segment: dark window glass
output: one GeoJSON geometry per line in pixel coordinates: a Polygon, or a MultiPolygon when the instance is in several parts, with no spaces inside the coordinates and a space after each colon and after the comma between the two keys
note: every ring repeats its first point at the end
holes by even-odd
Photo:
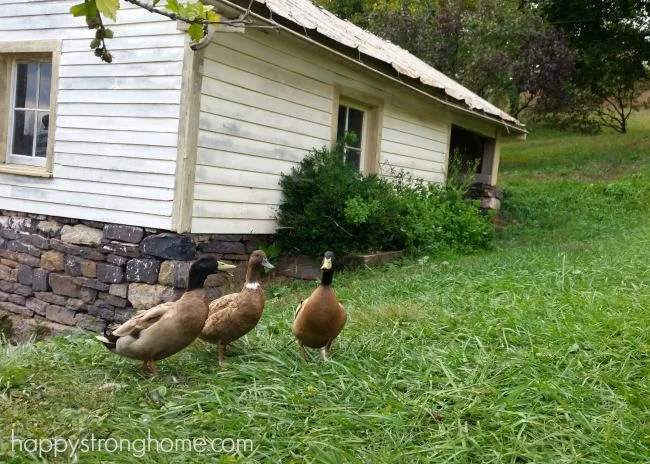
{"type": "Polygon", "coordinates": [[[39,103],[38,108],[41,109],[49,109],[50,105],[50,96],[51,78],[51,74],[52,68],[50,63],[41,63],[40,68],[39,97],[38,98],[39,103]]]}
{"type": "Polygon", "coordinates": [[[353,108],[349,108],[348,125],[347,131],[356,134],[356,140],[350,145],[359,149],[361,146],[363,130],[363,118],[364,112],[353,108]]]}
{"type": "Polygon", "coordinates": [[[40,157],[45,157],[47,150],[47,145],[49,122],[49,113],[38,112],[37,130],[36,151],[35,156],[40,157]]]}
{"type": "Polygon", "coordinates": [[[339,106],[337,125],[337,141],[341,140],[344,136],[346,131],[347,107],[343,106],[339,106]]]}
{"type": "Polygon", "coordinates": [[[361,153],[363,130],[363,125],[364,111],[349,107],[341,104],[339,107],[337,123],[337,140],[339,140],[347,133],[353,133],[355,136],[355,141],[350,144],[345,146],[345,162],[359,169],[361,168],[361,153]]]}
{"type": "Polygon", "coordinates": [[[345,161],[346,163],[356,167],[357,169],[361,168],[360,164],[361,160],[361,154],[360,150],[352,148],[347,148],[345,156],[345,161]]]}
{"type": "Polygon", "coordinates": [[[38,63],[21,63],[17,65],[16,78],[15,108],[35,108],[37,99],[38,63]]]}
{"type": "Polygon", "coordinates": [[[31,156],[32,154],[34,135],[34,122],[35,112],[31,111],[14,110],[13,138],[12,151],[13,154],[31,156]]]}

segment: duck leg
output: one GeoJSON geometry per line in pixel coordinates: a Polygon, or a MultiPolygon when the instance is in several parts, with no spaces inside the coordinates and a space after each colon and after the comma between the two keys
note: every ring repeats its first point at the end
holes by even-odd
{"type": "Polygon", "coordinates": [[[326,353],[329,357],[330,354],[331,356],[332,346],[334,339],[330,339],[325,348],[326,352],[326,353]]]}
{"type": "Polygon", "coordinates": [[[323,347],[322,349],[321,347],[321,357],[323,361],[329,361],[329,358],[327,348],[323,347]]]}
{"type": "Polygon", "coordinates": [[[222,368],[225,364],[225,355],[226,345],[221,343],[219,345],[219,364],[222,368]]]}
{"type": "Polygon", "coordinates": [[[332,346],[334,339],[330,339],[324,348],[322,348],[321,353],[322,359],[327,362],[330,358],[331,353],[332,349],[332,346]]]}
{"type": "Polygon", "coordinates": [[[144,360],[141,365],[140,369],[142,374],[144,375],[148,375],[148,361],[146,360],[144,360]]]}
{"type": "Polygon", "coordinates": [[[301,342],[298,342],[300,355],[301,355],[302,359],[306,362],[308,361],[306,352],[304,346],[301,342]]]}
{"type": "Polygon", "coordinates": [[[156,362],[157,361],[154,360],[150,361],[150,366],[151,374],[154,376],[158,376],[157,365],[156,367],[156,362]]]}

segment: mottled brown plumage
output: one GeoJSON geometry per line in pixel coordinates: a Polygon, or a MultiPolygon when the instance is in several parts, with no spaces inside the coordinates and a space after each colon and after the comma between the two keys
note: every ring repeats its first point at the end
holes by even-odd
{"type": "Polygon", "coordinates": [[[322,265],[323,275],[319,287],[305,300],[296,308],[292,331],[298,342],[301,355],[306,360],[305,346],[312,348],[322,348],[321,353],[325,360],[331,352],[331,347],[334,340],[341,332],[347,320],[347,314],[344,308],[337,300],[336,296],[331,287],[334,272],[333,267],[334,254],[326,251],[322,265]]]}
{"type": "Polygon", "coordinates": [[[273,269],[264,252],[256,249],[249,258],[245,284],[240,292],[226,295],[210,303],[209,308],[209,314],[199,338],[219,346],[219,362],[222,366],[225,361],[225,352],[227,345],[238,339],[253,329],[259,321],[262,315],[265,302],[265,294],[260,284],[260,280],[263,267],[273,269]]]}
{"type": "Polygon", "coordinates": [[[190,272],[190,286],[179,300],[158,305],[145,311],[141,311],[116,329],[110,334],[106,333],[103,337],[97,337],[110,350],[123,356],[144,361],[142,367],[143,373],[150,364],[151,373],[157,375],[156,361],[166,358],[182,350],[194,341],[201,332],[208,314],[208,302],[201,287],[209,274],[222,270],[234,268],[234,266],[218,262],[213,258],[203,258],[192,265],[190,272]]]}

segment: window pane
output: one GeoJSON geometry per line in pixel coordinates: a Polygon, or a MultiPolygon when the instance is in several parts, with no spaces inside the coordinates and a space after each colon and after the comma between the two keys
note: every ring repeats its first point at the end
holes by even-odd
{"type": "Polygon", "coordinates": [[[37,114],[38,119],[37,124],[37,128],[36,151],[35,156],[40,157],[46,157],[47,149],[48,130],[49,122],[49,113],[39,112],[37,114]]]}
{"type": "Polygon", "coordinates": [[[352,108],[349,109],[348,124],[348,131],[356,134],[356,140],[351,146],[359,148],[361,147],[363,126],[363,120],[364,112],[353,108],[352,108]]]}
{"type": "Polygon", "coordinates": [[[14,117],[13,138],[12,147],[12,154],[21,155],[32,156],[34,132],[35,112],[33,111],[26,111],[14,110],[14,117]]]}
{"type": "Polygon", "coordinates": [[[341,140],[345,133],[346,129],[346,117],[347,107],[340,105],[338,112],[337,131],[337,135],[336,137],[337,141],[341,140]]]}
{"type": "Polygon", "coordinates": [[[360,150],[349,148],[346,151],[345,159],[346,163],[351,165],[355,167],[357,169],[361,169],[360,162],[361,155],[360,150]]]}
{"type": "Polygon", "coordinates": [[[17,63],[16,81],[15,108],[35,108],[37,95],[38,63],[17,63]]]}
{"type": "Polygon", "coordinates": [[[51,72],[52,68],[50,63],[41,63],[40,75],[39,92],[39,109],[49,109],[50,103],[51,72]]]}

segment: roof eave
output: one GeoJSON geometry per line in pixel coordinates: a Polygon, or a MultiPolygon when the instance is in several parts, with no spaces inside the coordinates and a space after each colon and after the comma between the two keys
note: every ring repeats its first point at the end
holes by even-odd
{"type": "MultiPolygon", "coordinates": [[[[502,128],[502,134],[507,137],[513,137],[519,139],[525,139],[528,133],[524,125],[518,125],[469,107],[460,100],[452,101],[448,100],[446,95],[437,96],[432,93],[436,88],[428,86],[411,84],[401,79],[399,74],[391,75],[380,69],[381,66],[366,63],[349,55],[353,53],[359,56],[363,55],[369,63],[377,60],[372,57],[361,52],[355,48],[350,47],[337,42],[337,48],[347,49],[349,53],[334,49],[327,42],[333,41],[315,31],[315,37],[309,37],[306,29],[285,17],[281,17],[282,23],[277,20],[277,14],[272,20],[253,10],[268,10],[267,6],[253,1],[250,16],[259,21],[275,26],[291,35],[313,44],[343,59],[419,93],[454,111],[458,111],[485,120],[502,128]]],[[[247,10],[250,0],[240,0],[242,5],[230,0],[204,0],[204,3],[218,7],[227,6],[226,10],[220,9],[222,14],[237,16],[247,10]]]]}

